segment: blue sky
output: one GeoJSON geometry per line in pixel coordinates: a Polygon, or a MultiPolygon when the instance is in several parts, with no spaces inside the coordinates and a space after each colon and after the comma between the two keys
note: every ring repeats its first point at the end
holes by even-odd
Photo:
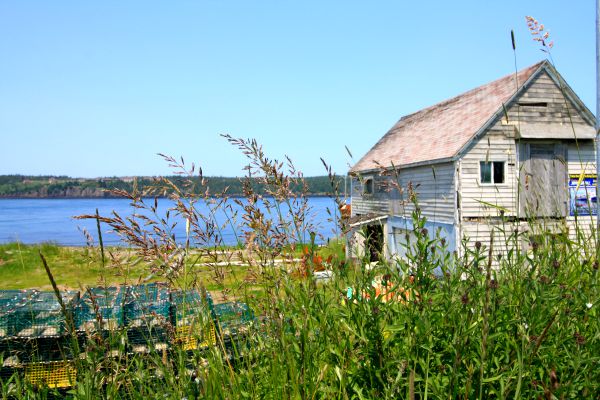
{"type": "Polygon", "coordinates": [[[509,31],[514,28],[517,45],[517,67],[521,69],[545,57],[527,31],[525,16],[530,14],[546,25],[555,44],[552,54],[558,69],[591,110],[595,112],[595,2],[591,0],[565,1],[336,1],[99,1],[3,1],[0,5],[0,174],[59,174],[84,177],[169,174],[167,166],[155,153],[162,152],[201,164],[206,175],[240,176],[246,159],[218,135],[223,134],[257,139],[273,159],[289,155],[306,176],[325,174],[319,158],[329,161],[337,173],[344,173],[351,162],[343,146],[351,149],[356,161],[402,116],[515,71],[509,31]]]}

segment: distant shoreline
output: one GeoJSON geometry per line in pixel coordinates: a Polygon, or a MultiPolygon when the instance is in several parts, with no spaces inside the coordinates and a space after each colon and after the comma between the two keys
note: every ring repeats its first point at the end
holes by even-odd
{"type": "MultiPolygon", "coordinates": [[[[0,175],[0,199],[83,199],[122,198],[121,196],[112,194],[113,190],[125,192],[131,192],[135,190],[154,189],[160,186],[159,177],[119,177],[90,179],[82,178],[74,178],[63,176],[36,176],[14,175],[0,175]]],[[[190,183],[193,187],[193,192],[199,195],[212,194],[216,197],[225,192],[230,197],[244,197],[244,193],[247,189],[248,181],[243,178],[217,177],[205,177],[201,179],[197,177],[165,176],[171,183],[183,192],[190,190],[190,183]]],[[[329,176],[317,176],[315,177],[305,177],[303,181],[290,183],[289,190],[295,193],[316,197],[334,196],[335,184],[343,196],[344,182],[344,177],[335,177],[333,185],[329,176]]],[[[253,192],[260,195],[266,195],[269,189],[263,184],[260,178],[251,178],[249,182],[250,187],[253,192]]],[[[167,186],[169,192],[175,191],[171,186],[167,186]]],[[[159,198],[166,198],[169,196],[159,196],[159,198]]]]}

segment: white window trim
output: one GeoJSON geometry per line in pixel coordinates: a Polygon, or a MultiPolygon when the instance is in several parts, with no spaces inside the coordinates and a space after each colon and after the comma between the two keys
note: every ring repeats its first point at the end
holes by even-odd
{"type": "Polygon", "coordinates": [[[483,186],[487,187],[492,186],[503,187],[508,186],[507,166],[508,160],[496,160],[490,159],[488,160],[480,160],[478,163],[478,174],[477,179],[479,186],[483,186]],[[504,183],[494,183],[493,170],[493,165],[491,171],[491,182],[487,183],[481,182],[481,162],[491,163],[498,162],[503,162],[504,176],[504,183]]]}

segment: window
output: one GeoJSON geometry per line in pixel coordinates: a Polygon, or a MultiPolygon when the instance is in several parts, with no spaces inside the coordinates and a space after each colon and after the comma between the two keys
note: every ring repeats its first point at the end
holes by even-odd
{"type": "Polygon", "coordinates": [[[365,179],[364,184],[364,194],[373,194],[374,192],[374,183],[372,178],[367,178],[369,179],[365,179]]]}
{"type": "Polygon", "coordinates": [[[505,161],[494,161],[490,162],[480,161],[480,183],[485,184],[500,184],[505,183],[505,161]]]}

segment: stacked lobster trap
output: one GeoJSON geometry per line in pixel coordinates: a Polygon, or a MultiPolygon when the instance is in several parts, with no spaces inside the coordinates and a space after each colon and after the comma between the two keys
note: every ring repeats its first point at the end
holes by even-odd
{"type": "Polygon", "coordinates": [[[124,312],[128,289],[126,286],[113,286],[111,287],[100,287],[88,288],[81,297],[80,301],[75,305],[75,328],[82,351],[92,351],[97,345],[101,345],[108,355],[115,356],[125,352],[125,342],[123,338],[124,312]]]}
{"type": "Polygon", "coordinates": [[[28,381],[37,384],[46,384],[52,387],[64,387],[69,386],[76,376],[76,370],[73,364],[75,345],[70,330],[73,323],[73,309],[79,298],[79,293],[74,291],[65,291],[61,293],[61,303],[57,299],[55,293],[49,292],[40,292],[33,290],[23,291],[5,291],[0,295],[2,308],[0,319],[1,332],[0,343],[0,351],[2,355],[2,377],[21,372],[28,381]]]}
{"type": "Polygon", "coordinates": [[[3,382],[18,373],[31,383],[57,388],[71,387],[77,376],[75,361],[94,351],[104,357],[122,357],[145,353],[159,352],[166,357],[172,351],[177,349],[186,351],[201,350],[213,347],[219,343],[230,344],[246,334],[254,318],[252,310],[244,303],[213,304],[210,294],[196,290],[171,290],[166,284],[153,283],[144,285],[87,288],[84,292],[63,291],[59,302],[54,292],[42,292],[34,290],[0,290],[0,381],[3,382]]]}

